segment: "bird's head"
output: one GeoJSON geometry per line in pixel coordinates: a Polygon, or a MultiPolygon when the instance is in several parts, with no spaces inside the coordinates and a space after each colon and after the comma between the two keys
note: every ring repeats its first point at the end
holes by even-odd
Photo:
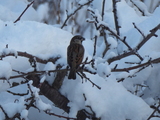
{"type": "Polygon", "coordinates": [[[82,44],[82,43],[85,39],[85,38],[79,35],[77,35],[72,38],[70,43],[77,43],[82,44]]]}

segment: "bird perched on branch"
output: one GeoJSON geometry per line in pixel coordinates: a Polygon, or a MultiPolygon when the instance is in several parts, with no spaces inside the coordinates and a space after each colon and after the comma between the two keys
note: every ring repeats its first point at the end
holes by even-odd
{"type": "Polygon", "coordinates": [[[84,51],[85,51],[83,46],[82,43],[85,39],[85,38],[81,37],[83,36],[77,35],[75,36],[71,39],[70,44],[67,49],[67,61],[70,67],[70,71],[69,74],[68,79],[76,79],[76,71],[82,62],[84,55],[84,51]]]}

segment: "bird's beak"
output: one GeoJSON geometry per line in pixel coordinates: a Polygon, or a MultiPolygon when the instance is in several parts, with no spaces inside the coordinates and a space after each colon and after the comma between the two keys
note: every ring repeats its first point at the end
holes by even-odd
{"type": "Polygon", "coordinates": [[[84,41],[86,39],[84,38],[81,40],[84,41]]]}

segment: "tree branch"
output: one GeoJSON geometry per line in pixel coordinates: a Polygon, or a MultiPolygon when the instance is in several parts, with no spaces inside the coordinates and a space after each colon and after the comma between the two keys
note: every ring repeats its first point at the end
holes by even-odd
{"type": "Polygon", "coordinates": [[[34,58],[36,61],[37,62],[45,64],[48,62],[51,62],[55,64],[56,61],[61,58],[60,56],[54,57],[56,58],[51,58],[47,60],[44,60],[38,57],[32,55],[26,52],[23,52],[17,51],[17,56],[14,55],[16,54],[12,53],[6,54],[7,55],[2,54],[0,57],[0,59],[1,59],[8,56],[13,56],[17,57],[18,56],[29,58],[34,58]]]}
{"type": "Polygon", "coordinates": [[[104,16],[105,4],[105,0],[103,0],[102,6],[103,4],[102,9],[102,16],[101,14],[102,18],[102,22],[104,18],[104,16]]]}
{"type": "Polygon", "coordinates": [[[21,14],[14,22],[15,23],[20,20],[22,16],[26,11],[34,2],[33,0],[31,3],[27,5],[27,6],[23,12],[21,14]]]}
{"type": "Polygon", "coordinates": [[[139,50],[150,38],[154,36],[156,37],[158,36],[154,33],[158,32],[156,31],[160,29],[160,25],[159,23],[156,27],[151,30],[150,29],[150,34],[149,34],[137,45],[136,50],[139,50]]]}
{"type": "Polygon", "coordinates": [[[136,26],[134,22],[132,23],[135,29],[137,29],[137,30],[143,37],[144,39],[145,37],[145,36],[140,29],[136,26]]]}
{"type": "Polygon", "coordinates": [[[74,12],[66,16],[68,17],[66,19],[61,27],[61,29],[63,29],[64,25],[65,27],[68,20],[69,20],[71,16],[72,16],[79,10],[84,6],[89,4],[94,0],[89,0],[88,2],[84,4],[79,6],[74,12]]]}
{"type": "Polygon", "coordinates": [[[128,56],[133,55],[148,41],[151,37],[156,36],[158,36],[154,34],[158,31],[156,30],[159,30],[160,28],[160,24],[158,25],[154,28],[151,30],[150,31],[151,33],[146,36],[135,48],[135,50],[127,52],[124,53],[115,57],[108,59],[108,62],[109,64],[117,60],[119,60],[128,56]]]}
{"type": "Polygon", "coordinates": [[[160,58],[157,58],[153,60],[149,60],[149,61],[136,66],[125,68],[119,69],[115,68],[117,69],[112,69],[111,72],[129,72],[127,71],[132,70],[146,66],[148,66],[152,64],[160,63],[160,58]]]}
{"type": "Polygon", "coordinates": [[[117,33],[117,35],[120,35],[119,27],[120,28],[118,21],[118,16],[116,4],[118,1],[116,0],[112,0],[113,6],[113,10],[114,18],[115,26],[117,33]]]}

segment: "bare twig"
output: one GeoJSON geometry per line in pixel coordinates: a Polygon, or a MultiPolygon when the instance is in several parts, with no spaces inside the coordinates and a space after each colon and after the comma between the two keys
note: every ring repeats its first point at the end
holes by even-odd
{"type": "MultiPolygon", "coordinates": [[[[159,110],[160,104],[159,104],[152,113],[148,118],[147,120],[149,120],[153,117],[155,117],[155,115],[153,114],[157,113],[155,112],[159,110]]],[[[160,116],[156,116],[156,117],[160,117],[160,116]]]]}
{"type": "Polygon", "coordinates": [[[20,20],[22,16],[26,11],[34,2],[33,0],[31,3],[27,5],[27,6],[23,12],[21,14],[14,22],[15,23],[20,20]]]}
{"type": "Polygon", "coordinates": [[[75,118],[67,117],[59,115],[56,114],[49,111],[44,111],[46,114],[55,116],[60,118],[64,118],[68,120],[78,120],[75,118]]]}
{"type": "Polygon", "coordinates": [[[156,27],[151,30],[150,29],[150,34],[149,34],[137,45],[136,49],[139,50],[150,38],[154,36],[156,37],[158,36],[154,33],[158,32],[156,31],[160,29],[160,25],[159,23],[156,27]]]}
{"type": "Polygon", "coordinates": [[[134,22],[133,21],[134,28],[138,30],[137,31],[143,36],[144,39],[145,37],[145,36],[140,29],[136,26],[134,22]]]}
{"type": "Polygon", "coordinates": [[[105,50],[103,52],[102,56],[103,58],[109,49],[110,44],[107,42],[106,34],[104,29],[102,27],[102,33],[103,31],[102,35],[103,33],[104,42],[106,46],[105,45],[105,50]]]}
{"type": "Polygon", "coordinates": [[[4,114],[6,119],[8,120],[9,118],[9,117],[2,106],[0,104],[0,108],[4,114]]]}
{"type": "Polygon", "coordinates": [[[96,54],[96,50],[97,42],[97,34],[95,37],[94,45],[94,49],[93,56],[97,55],[96,54]]]}
{"type": "Polygon", "coordinates": [[[102,16],[101,14],[102,18],[102,22],[104,18],[104,16],[105,4],[105,0],[103,0],[102,6],[103,4],[102,9],[102,16]]]}
{"type": "Polygon", "coordinates": [[[130,0],[133,4],[136,8],[137,6],[137,8],[142,14],[142,16],[145,16],[144,10],[143,12],[132,0],[130,0]]]}
{"type": "Polygon", "coordinates": [[[119,32],[120,25],[119,27],[118,19],[117,6],[116,5],[117,1],[116,0],[112,0],[113,6],[113,10],[114,18],[115,26],[117,33],[117,35],[120,35],[120,30],[119,32]]]}
{"type": "Polygon", "coordinates": [[[84,78],[90,82],[92,83],[93,87],[95,86],[99,89],[101,89],[101,87],[100,87],[96,84],[93,82],[88,78],[87,77],[83,72],[80,72],[83,77],[84,78]]]}
{"type": "Polygon", "coordinates": [[[160,63],[160,58],[155,58],[157,59],[150,60],[147,62],[140,64],[136,66],[126,68],[118,69],[117,68],[115,69],[110,70],[113,72],[127,72],[131,70],[132,70],[143,67],[151,65],[156,63],[160,63]]]}
{"type": "Polygon", "coordinates": [[[28,95],[29,94],[29,90],[27,90],[27,93],[15,93],[11,91],[7,90],[8,93],[15,95],[21,96],[28,95]]]}
{"type": "Polygon", "coordinates": [[[67,21],[69,20],[71,16],[73,16],[76,12],[77,14],[77,10],[78,11],[84,6],[89,4],[94,0],[89,0],[89,1],[82,5],[78,5],[80,6],[72,13],[68,15],[67,16],[67,17],[62,26],[61,27],[62,30],[64,26],[66,26],[67,21]]]}

